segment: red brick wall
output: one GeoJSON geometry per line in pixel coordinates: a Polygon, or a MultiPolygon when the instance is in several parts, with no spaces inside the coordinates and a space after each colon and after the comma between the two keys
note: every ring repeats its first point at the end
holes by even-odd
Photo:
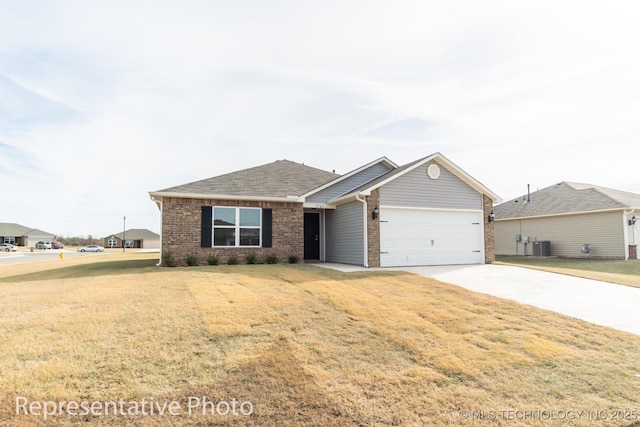
{"type": "Polygon", "coordinates": [[[491,263],[495,261],[495,241],[494,224],[493,222],[489,223],[488,218],[491,212],[493,207],[493,203],[492,199],[483,194],[484,227],[485,231],[484,234],[485,256],[485,263],[491,263]]]}
{"type": "Polygon", "coordinates": [[[379,189],[377,189],[372,192],[371,196],[366,197],[368,217],[367,222],[368,246],[368,257],[369,267],[380,267],[380,217],[373,219],[372,214],[373,209],[377,206],[379,207],[379,202],[380,198],[379,193],[379,189]]]}
{"type": "Polygon", "coordinates": [[[275,254],[278,258],[278,262],[287,262],[290,255],[296,255],[301,263],[303,259],[303,208],[301,203],[245,201],[192,199],[165,197],[163,201],[162,210],[162,255],[170,254],[176,265],[187,265],[184,259],[187,254],[195,255],[199,265],[206,265],[208,256],[212,254],[217,255],[221,264],[226,264],[229,258],[235,255],[240,263],[245,263],[245,255],[255,252],[258,262],[263,262],[268,254],[275,254]],[[272,248],[244,248],[240,247],[226,248],[201,248],[201,206],[232,206],[266,208],[272,209],[272,248]]]}

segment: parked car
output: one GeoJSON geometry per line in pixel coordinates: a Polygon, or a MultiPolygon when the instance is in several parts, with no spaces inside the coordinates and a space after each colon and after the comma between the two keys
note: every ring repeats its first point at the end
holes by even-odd
{"type": "Polygon", "coordinates": [[[60,242],[52,242],[52,248],[55,249],[63,249],[65,245],[60,242]]]}
{"type": "Polygon", "coordinates": [[[12,252],[16,252],[17,250],[17,248],[15,246],[15,245],[8,243],[0,243],[0,251],[12,252]]]}
{"type": "Polygon", "coordinates": [[[77,250],[80,252],[103,252],[104,250],[104,248],[100,246],[96,245],[87,245],[89,246],[82,247],[77,250]]]}
{"type": "Polygon", "coordinates": [[[35,244],[36,249],[52,249],[52,243],[48,241],[40,241],[35,244]]]}

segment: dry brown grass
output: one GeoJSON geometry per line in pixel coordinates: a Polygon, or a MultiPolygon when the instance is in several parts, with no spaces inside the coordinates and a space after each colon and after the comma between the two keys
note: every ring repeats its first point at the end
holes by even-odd
{"type": "Polygon", "coordinates": [[[145,260],[158,260],[159,256],[158,253],[140,252],[128,252],[124,253],[120,251],[111,250],[107,250],[103,253],[87,253],[67,255],[61,260],[57,255],[52,254],[52,260],[34,261],[25,257],[15,264],[0,265],[0,279],[20,275],[32,274],[41,272],[45,274],[53,270],[58,270],[73,267],[89,266],[95,263],[104,263],[118,261],[145,260]]]}
{"type": "Polygon", "coordinates": [[[255,412],[249,417],[193,414],[174,417],[51,417],[48,425],[76,425],[88,422],[98,425],[414,425],[603,425],[632,425],[632,421],[592,420],[585,413],[581,419],[546,421],[508,419],[507,410],[640,411],[640,337],[473,292],[423,277],[403,273],[381,272],[343,274],[310,266],[279,266],[257,265],[165,269],[147,268],[136,274],[103,275],[47,280],[15,281],[5,272],[0,294],[0,425],[41,425],[43,417],[15,415],[15,396],[26,396],[32,401],[101,401],[153,399],[157,402],[177,401],[185,409],[190,396],[253,402],[255,412]],[[485,420],[463,419],[460,411],[484,411],[485,420]]]}

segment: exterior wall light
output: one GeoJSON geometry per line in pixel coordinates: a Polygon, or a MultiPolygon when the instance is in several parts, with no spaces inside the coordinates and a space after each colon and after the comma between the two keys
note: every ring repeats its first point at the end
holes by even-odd
{"type": "Polygon", "coordinates": [[[377,219],[379,213],[379,209],[378,206],[375,206],[372,212],[372,218],[373,220],[377,219]]]}
{"type": "Polygon", "coordinates": [[[635,215],[631,217],[632,218],[628,220],[628,224],[631,226],[635,226],[636,222],[636,217],[635,215]]]}
{"type": "Polygon", "coordinates": [[[493,210],[492,210],[490,214],[487,219],[489,223],[493,222],[495,219],[495,214],[493,210]]]}

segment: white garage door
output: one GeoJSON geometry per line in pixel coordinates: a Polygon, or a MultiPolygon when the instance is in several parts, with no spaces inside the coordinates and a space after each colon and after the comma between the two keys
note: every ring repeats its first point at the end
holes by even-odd
{"type": "Polygon", "coordinates": [[[436,211],[413,209],[380,208],[380,231],[381,263],[382,267],[460,264],[480,264],[484,262],[483,245],[483,214],[479,212],[457,211],[436,211]]]}

